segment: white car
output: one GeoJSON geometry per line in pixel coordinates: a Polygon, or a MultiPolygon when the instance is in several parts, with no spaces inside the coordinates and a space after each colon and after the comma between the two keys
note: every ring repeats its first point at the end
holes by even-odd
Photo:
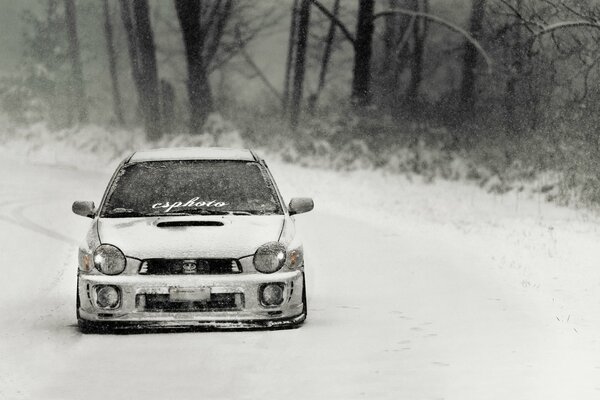
{"type": "Polygon", "coordinates": [[[313,210],[313,200],[306,198],[295,198],[286,206],[264,161],[250,150],[219,148],[173,148],[136,152],[122,162],[114,174],[98,207],[89,201],[73,202],[73,213],[94,219],[84,242],[80,247],[77,286],[77,311],[78,325],[83,332],[100,330],[107,326],[203,326],[221,328],[240,328],[298,326],[306,319],[307,311],[303,248],[295,231],[294,215],[313,210]]]}

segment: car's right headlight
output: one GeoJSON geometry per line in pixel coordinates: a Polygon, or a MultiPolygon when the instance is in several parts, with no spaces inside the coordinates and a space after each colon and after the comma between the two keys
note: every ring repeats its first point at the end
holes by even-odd
{"type": "Polygon", "coordinates": [[[264,273],[273,273],[282,268],[286,260],[286,248],[281,242],[269,242],[259,247],[255,253],[253,259],[253,264],[257,271],[264,273]]]}
{"type": "Polygon", "coordinates": [[[93,254],[94,267],[104,274],[109,275],[117,275],[123,272],[126,266],[126,259],[122,251],[115,246],[108,244],[102,244],[96,248],[93,254]]]}

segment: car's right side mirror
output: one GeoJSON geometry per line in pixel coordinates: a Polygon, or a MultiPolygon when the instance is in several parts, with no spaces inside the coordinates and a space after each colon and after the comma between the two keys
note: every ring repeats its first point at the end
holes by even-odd
{"type": "Polygon", "coordinates": [[[90,218],[94,218],[95,214],[95,205],[93,201],[75,201],[72,205],[72,210],[75,214],[86,217],[90,218]]]}
{"type": "Polygon", "coordinates": [[[304,213],[311,211],[314,207],[314,201],[310,198],[292,198],[288,206],[289,214],[292,215],[304,213]]]}

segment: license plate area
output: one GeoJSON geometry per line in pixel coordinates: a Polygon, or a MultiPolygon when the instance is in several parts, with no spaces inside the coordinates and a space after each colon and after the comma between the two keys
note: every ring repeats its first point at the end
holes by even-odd
{"type": "Polygon", "coordinates": [[[207,302],[211,300],[211,291],[210,287],[196,287],[192,288],[170,287],[169,290],[169,301],[174,302],[207,302]]]}

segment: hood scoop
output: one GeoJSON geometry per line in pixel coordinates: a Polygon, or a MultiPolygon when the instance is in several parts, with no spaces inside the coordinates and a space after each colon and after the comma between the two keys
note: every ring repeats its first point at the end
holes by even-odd
{"type": "Polygon", "coordinates": [[[187,221],[183,220],[184,221],[166,221],[158,222],[156,226],[161,228],[168,227],[179,227],[200,226],[222,226],[225,224],[220,221],[205,221],[191,220],[187,221]]]}

